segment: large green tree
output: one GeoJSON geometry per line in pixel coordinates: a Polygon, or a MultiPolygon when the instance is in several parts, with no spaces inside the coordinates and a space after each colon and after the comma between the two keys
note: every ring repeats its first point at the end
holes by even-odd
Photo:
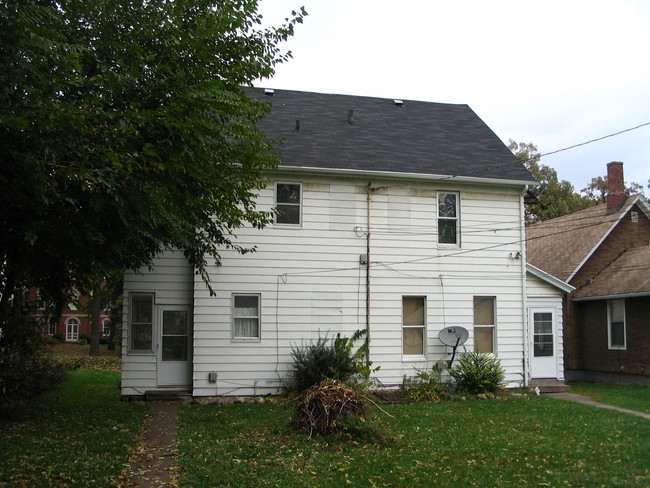
{"type": "Polygon", "coordinates": [[[136,268],[150,263],[154,256],[167,247],[181,249],[207,283],[206,258],[219,259],[219,249],[230,248],[248,252],[237,244],[233,234],[243,225],[264,226],[272,216],[255,208],[255,194],[264,184],[264,174],[278,163],[257,124],[269,107],[246,96],[242,87],[272,75],[276,66],[291,57],[279,48],[306,14],[302,8],[277,28],[262,28],[256,0],[0,0],[0,233],[0,315],[5,326],[11,295],[21,287],[37,286],[46,298],[59,305],[67,302],[69,290],[88,277],[100,277],[114,269],[136,268]]]}
{"type": "Polygon", "coordinates": [[[525,205],[526,223],[530,224],[587,208],[597,203],[583,197],[575,191],[573,186],[569,181],[559,179],[556,170],[540,163],[541,156],[536,145],[532,143],[519,143],[510,139],[507,146],[529,170],[539,183],[536,187],[531,188],[525,198],[525,205]]]}

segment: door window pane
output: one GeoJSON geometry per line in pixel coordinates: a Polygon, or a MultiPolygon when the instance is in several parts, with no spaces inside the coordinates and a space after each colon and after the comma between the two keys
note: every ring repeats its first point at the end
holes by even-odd
{"type": "Polygon", "coordinates": [[[187,361],[188,357],[188,336],[163,336],[162,341],[162,361],[187,361]]]}
{"type": "Polygon", "coordinates": [[[534,313],[533,318],[534,323],[533,325],[534,331],[533,346],[534,357],[549,357],[554,355],[553,324],[553,318],[552,313],[534,313]]]}

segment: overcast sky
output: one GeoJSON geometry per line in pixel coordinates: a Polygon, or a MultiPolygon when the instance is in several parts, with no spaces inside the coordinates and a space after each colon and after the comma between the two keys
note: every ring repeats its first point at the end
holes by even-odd
{"type": "Polygon", "coordinates": [[[533,142],[544,154],[645,124],[641,128],[580,147],[544,157],[541,163],[552,167],[579,192],[593,177],[605,175],[608,161],[623,161],[626,181],[643,184],[647,196],[650,173],[650,0],[530,0],[261,0],[260,9],[266,23],[277,26],[294,10],[303,5],[309,14],[284,47],[292,51],[293,59],[277,68],[275,78],[259,83],[265,87],[438,102],[468,104],[505,143],[511,138],[519,142],[533,142]]]}

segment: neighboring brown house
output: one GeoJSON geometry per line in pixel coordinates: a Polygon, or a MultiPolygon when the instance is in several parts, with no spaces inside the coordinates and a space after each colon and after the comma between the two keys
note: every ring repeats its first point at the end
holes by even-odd
{"type": "Polygon", "coordinates": [[[529,226],[526,231],[528,262],[576,288],[567,295],[564,310],[565,377],[570,380],[591,380],[615,382],[650,384],[650,205],[643,195],[626,196],[623,177],[623,163],[613,162],[608,164],[609,195],[605,204],[529,226]]]}

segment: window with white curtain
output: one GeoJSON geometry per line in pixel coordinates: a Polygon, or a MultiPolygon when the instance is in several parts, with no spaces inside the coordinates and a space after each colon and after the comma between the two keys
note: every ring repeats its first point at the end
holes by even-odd
{"type": "Polygon", "coordinates": [[[260,332],[260,328],[261,306],[260,308],[261,296],[258,294],[232,294],[232,313],[231,336],[233,341],[259,341],[261,337],[260,332]]]}

